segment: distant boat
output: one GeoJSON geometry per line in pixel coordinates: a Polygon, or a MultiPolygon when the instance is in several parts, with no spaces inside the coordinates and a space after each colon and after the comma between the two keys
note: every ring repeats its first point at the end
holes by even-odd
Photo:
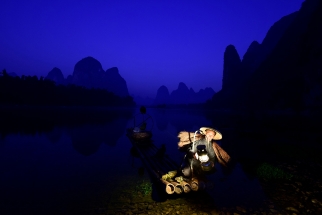
{"type": "Polygon", "coordinates": [[[152,132],[150,131],[145,131],[137,130],[134,128],[128,128],[127,131],[127,136],[128,136],[130,140],[138,142],[143,142],[141,143],[151,141],[152,137],[152,132]]]}
{"type": "Polygon", "coordinates": [[[140,109],[140,113],[134,116],[133,121],[133,127],[128,128],[127,131],[127,135],[130,140],[140,145],[149,144],[152,140],[152,130],[154,122],[153,121],[152,117],[148,114],[146,113],[146,109],[143,105],[140,109]]]}

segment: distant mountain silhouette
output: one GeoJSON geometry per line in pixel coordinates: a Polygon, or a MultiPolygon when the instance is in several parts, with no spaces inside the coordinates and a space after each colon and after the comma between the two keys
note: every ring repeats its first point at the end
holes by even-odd
{"type": "Polygon", "coordinates": [[[211,99],[216,92],[210,87],[206,87],[205,89],[201,89],[195,94],[195,98],[194,102],[199,103],[204,103],[211,99]]]}
{"type": "Polygon", "coordinates": [[[225,91],[232,89],[233,89],[241,82],[240,77],[241,79],[243,75],[241,72],[241,61],[240,56],[239,56],[237,51],[233,45],[228,45],[224,53],[224,62],[223,75],[222,86],[222,90],[225,91]]]}
{"type": "Polygon", "coordinates": [[[59,85],[60,84],[66,84],[66,80],[64,78],[63,74],[59,68],[55,67],[46,75],[45,80],[51,80],[55,82],[55,83],[59,85]]]}
{"type": "Polygon", "coordinates": [[[124,97],[129,95],[127,86],[125,80],[120,76],[117,68],[115,67],[108,69],[105,73],[102,68],[101,63],[92,57],[86,57],[76,63],[73,74],[72,79],[72,84],[83,86],[89,88],[98,88],[105,89],[114,93],[119,96],[123,96],[124,97]]]}
{"type": "Polygon", "coordinates": [[[267,33],[266,37],[264,39],[262,44],[260,44],[256,41],[253,41],[250,45],[247,51],[244,55],[242,61],[234,45],[231,44],[227,46],[224,55],[224,66],[223,71],[222,90],[215,95],[218,104],[215,105],[225,107],[230,107],[239,97],[240,89],[250,77],[268,55],[270,54],[277,43],[296,16],[298,12],[291,13],[292,14],[285,16],[278,21],[274,23],[267,33]]]}
{"type": "Polygon", "coordinates": [[[272,52],[260,66],[251,78],[245,92],[247,98],[244,103],[250,106],[261,108],[280,109],[317,109],[322,106],[322,76],[321,72],[322,68],[322,2],[318,0],[308,0],[303,3],[299,13],[281,38],[272,52]],[[256,103],[253,99],[256,98],[256,103]]]}
{"type": "Polygon", "coordinates": [[[7,72],[4,68],[1,73],[1,70],[0,73],[0,77],[3,76],[3,72],[4,73],[12,77],[17,77],[18,75],[16,73],[12,72],[7,72]]]}
{"type": "Polygon", "coordinates": [[[269,30],[261,45],[255,41],[251,44],[240,64],[233,45],[227,46],[224,56],[223,86],[222,90],[215,94],[211,102],[213,107],[226,108],[276,109],[293,109],[297,110],[310,109],[316,109],[322,106],[322,77],[321,73],[322,67],[322,59],[321,55],[322,51],[322,3],[318,0],[306,0],[299,11],[291,14],[282,18],[273,25],[269,30]]]}
{"type": "Polygon", "coordinates": [[[100,62],[92,57],[86,57],[79,61],[75,64],[73,73],[72,78],[72,84],[78,85],[79,86],[83,86],[87,88],[93,88],[91,87],[101,88],[104,82],[100,79],[104,76],[104,71],[100,62]]]}
{"type": "Polygon", "coordinates": [[[191,87],[190,89],[182,82],[180,82],[178,88],[170,93],[170,104],[189,104],[193,103],[193,101],[195,94],[194,90],[191,87]]]}
{"type": "Polygon", "coordinates": [[[57,68],[52,69],[45,78],[53,81],[57,84],[73,84],[79,86],[83,86],[87,88],[97,88],[104,89],[113,93],[118,96],[124,97],[129,96],[129,94],[126,82],[120,75],[117,67],[113,67],[104,71],[100,62],[92,57],[86,57],[79,61],[75,64],[73,74],[64,79],[62,72],[57,68]]]}
{"type": "Polygon", "coordinates": [[[215,93],[215,91],[211,88],[210,87],[203,89],[196,93],[191,87],[190,89],[182,82],[180,82],[177,89],[169,93],[169,91],[167,87],[163,85],[158,89],[156,97],[153,103],[155,105],[165,105],[169,104],[171,105],[192,104],[197,104],[204,103],[208,100],[212,98],[212,97],[215,93]]]}
{"type": "Polygon", "coordinates": [[[271,26],[261,44],[260,44],[256,41],[253,42],[250,46],[247,51],[244,55],[242,60],[243,68],[242,68],[246,73],[251,74],[257,69],[260,65],[271,53],[285,32],[294,20],[298,14],[298,10],[297,12],[292,13],[283,17],[271,26]]]}
{"type": "Polygon", "coordinates": [[[104,84],[105,88],[106,89],[111,92],[113,92],[117,95],[122,96],[122,97],[129,96],[129,94],[126,81],[125,80],[125,79],[120,76],[119,71],[117,67],[113,67],[106,70],[104,75],[103,78],[105,82],[104,84]]]}
{"type": "Polygon", "coordinates": [[[155,99],[154,102],[155,105],[165,104],[169,104],[170,102],[170,94],[168,88],[166,86],[162,85],[157,91],[157,94],[155,99]]]}

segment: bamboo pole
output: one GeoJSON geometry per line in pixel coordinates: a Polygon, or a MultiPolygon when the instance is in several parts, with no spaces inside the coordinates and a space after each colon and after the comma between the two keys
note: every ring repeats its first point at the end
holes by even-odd
{"type": "Polygon", "coordinates": [[[152,167],[159,172],[161,176],[165,174],[165,173],[169,171],[169,169],[167,169],[158,162],[153,156],[154,154],[149,150],[142,149],[142,153],[147,161],[152,165],[150,166],[154,166],[152,167]]]}
{"type": "MultiPolygon", "coordinates": [[[[154,145],[153,149],[145,151],[146,156],[148,156],[151,161],[151,162],[155,163],[155,164],[163,174],[161,175],[163,175],[167,172],[175,170],[176,171],[177,171],[177,167],[175,166],[174,168],[172,165],[172,168],[167,165],[164,164],[164,162],[161,162],[162,160],[154,156],[157,150],[158,150],[154,145]]],[[[176,193],[182,193],[181,189],[182,190],[187,192],[188,190],[187,185],[185,189],[182,185],[177,184],[173,185],[176,187],[176,193]]],[[[172,181],[171,182],[172,184],[172,181]]]]}
{"type": "MultiPolygon", "coordinates": [[[[155,157],[155,155],[158,150],[158,149],[154,144],[150,144],[152,145],[148,147],[141,147],[133,143],[134,146],[137,150],[143,162],[150,171],[154,173],[154,176],[158,178],[165,186],[165,190],[167,194],[173,194],[174,192],[178,194],[185,193],[187,193],[193,190],[191,184],[185,181],[177,182],[173,180],[169,181],[162,179],[161,175],[163,175],[169,171],[177,170],[178,167],[176,163],[174,162],[167,156],[160,158],[155,157]]],[[[197,185],[195,190],[201,189],[198,181],[197,179],[193,182],[197,185]]]]}
{"type": "Polygon", "coordinates": [[[171,194],[173,194],[175,191],[175,186],[171,183],[165,180],[164,181],[161,177],[161,180],[160,178],[161,182],[165,184],[165,189],[166,193],[171,194]]]}
{"type": "MultiPolygon", "coordinates": [[[[151,171],[155,173],[155,170],[159,169],[158,170],[157,172],[163,176],[165,171],[160,170],[163,169],[161,165],[157,162],[154,162],[152,159],[151,152],[150,150],[142,149],[142,150],[137,146],[135,146],[137,149],[139,153],[142,160],[145,164],[151,171]],[[143,150],[145,150],[145,153],[143,153],[143,150]]],[[[175,182],[169,182],[161,178],[159,174],[159,177],[158,174],[153,174],[157,177],[158,177],[165,186],[165,189],[166,193],[171,194],[173,194],[175,191],[178,195],[179,194],[183,192],[183,188],[182,187],[179,183],[175,182]]]]}
{"type": "MultiPolygon", "coordinates": [[[[146,165],[147,167],[155,172],[159,172],[154,170],[158,170],[157,169],[156,167],[155,169],[155,166],[151,161],[146,155],[146,154],[143,153],[143,149],[139,147],[137,146],[139,145],[133,144],[135,148],[136,148],[139,153],[142,160],[146,165]]],[[[160,178],[160,173],[156,175],[159,175],[158,178],[159,180],[160,178]]]]}
{"type": "MultiPolygon", "coordinates": [[[[155,179],[160,179],[160,177],[161,177],[159,173],[154,170],[153,166],[151,166],[150,162],[147,160],[138,147],[134,144],[133,144],[136,148],[142,160],[142,161],[146,167],[147,169],[155,179]]],[[[168,194],[169,191],[170,195],[172,193],[174,193],[170,190],[174,190],[174,186],[172,189],[172,184],[171,184],[167,186],[167,184],[163,183],[165,187],[165,189],[168,194]]]]}
{"type": "Polygon", "coordinates": [[[183,191],[186,193],[190,192],[191,190],[191,185],[185,181],[182,181],[180,182],[182,187],[183,187],[183,191]]]}
{"type": "Polygon", "coordinates": [[[148,148],[150,149],[146,149],[146,152],[147,154],[150,158],[152,160],[157,164],[157,166],[163,170],[163,172],[168,172],[170,170],[177,170],[178,167],[175,165],[170,165],[172,164],[168,161],[165,160],[170,159],[166,156],[159,158],[155,157],[155,155],[158,150],[155,145],[150,145],[152,146],[148,148]]]}
{"type": "MultiPolygon", "coordinates": [[[[193,179],[191,183],[189,183],[185,181],[180,182],[180,185],[175,182],[175,183],[172,182],[176,189],[176,193],[180,194],[180,193],[184,192],[187,193],[191,191],[192,190],[196,191],[205,189],[205,184],[204,182],[197,179],[193,179]]],[[[160,162],[160,160],[154,157],[153,156],[157,150],[157,149],[154,145],[150,147],[152,148],[147,149],[142,149],[146,153],[144,153],[148,158],[150,161],[154,163],[155,167],[159,168],[163,173],[168,171],[170,169],[165,170],[165,168],[166,166],[169,167],[168,165],[164,166],[160,162]]],[[[174,166],[172,166],[172,169],[174,169],[174,166]]]]}
{"type": "Polygon", "coordinates": [[[190,185],[192,190],[194,191],[198,191],[198,180],[193,178],[192,180],[191,178],[190,185]]]}
{"type": "Polygon", "coordinates": [[[204,181],[200,180],[199,180],[196,178],[192,178],[190,182],[191,189],[194,191],[202,190],[205,189],[206,186],[204,181]]]}
{"type": "Polygon", "coordinates": [[[170,170],[174,170],[172,169],[167,168],[167,166],[161,165],[160,160],[161,159],[159,159],[154,156],[156,154],[150,150],[146,149],[147,150],[144,150],[146,157],[149,161],[153,163],[156,168],[160,170],[164,173],[169,171],[170,170]]]}
{"type": "MultiPolygon", "coordinates": [[[[158,149],[155,145],[152,145],[151,147],[143,149],[145,153],[144,154],[148,157],[150,161],[154,163],[155,167],[159,168],[160,172],[164,175],[164,173],[169,171],[169,169],[174,170],[172,169],[177,169],[177,166],[171,162],[171,159],[167,164],[169,165],[162,165],[166,163],[162,162],[162,164],[159,159],[154,157],[154,156],[158,149]]],[[[205,181],[199,180],[201,179],[194,178],[189,183],[185,181],[180,182],[180,188],[176,185],[175,185],[178,189],[177,188],[177,193],[181,193],[181,187],[183,191],[183,192],[187,193],[191,191],[191,190],[195,191],[207,189],[213,187],[212,184],[206,184],[205,181]]],[[[161,161],[163,161],[166,159],[162,159],[161,161]]]]}
{"type": "MultiPolygon", "coordinates": [[[[158,162],[163,164],[164,165],[168,167],[168,169],[175,170],[177,169],[179,165],[166,155],[166,157],[165,155],[162,159],[158,159],[158,162]]],[[[152,145],[151,148],[151,152],[155,154],[158,150],[158,148],[154,145],[152,145]]]]}
{"type": "Polygon", "coordinates": [[[175,189],[175,191],[177,194],[181,194],[183,192],[183,188],[181,184],[175,181],[171,181],[170,183],[174,185],[175,189]]]}
{"type": "MultiPolygon", "coordinates": [[[[168,181],[162,179],[162,178],[160,179],[166,186],[166,192],[169,194],[175,193],[180,194],[185,191],[181,184],[175,181],[168,181]]],[[[154,167],[158,167],[160,171],[159,172],[163,174],[166,172],[164,168],[165,167],[161,165],[160,162],[157,161],[155,157],[153,157],[154,153],[153,154],[151,150],[146,150],[145,153],[145,158],[151,162],[154,167]]],[[[186,190],[188,189],[187,187],[186,190]]]]}

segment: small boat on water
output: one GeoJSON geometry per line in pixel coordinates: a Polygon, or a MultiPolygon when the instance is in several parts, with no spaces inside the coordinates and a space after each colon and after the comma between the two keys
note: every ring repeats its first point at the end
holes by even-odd
{"type": "Polygon", "coordinates": [[[152,137],[152,132],[150,131],[143,131],[145,130],[141,131],[140,129],[133,128],[129,128],[128,130],[127,128],[127,136],[133,141],[138,142],[142,142],[142,143],[146,142],[151,141],[152,137]]]}
{"type": "Polygon", "coordinates": [[[129,139],[133,142],[133,141],[137,144],[142,145],[150,143],[152,139],[152,130],[154,122],[153,121],[152,117],[148,114],[146,113],[146,109],[143,105],[140,109],[140,113],[134,116],[133,121],[133,127],[128,128],[127,131],[127,135],[129,139]]]}

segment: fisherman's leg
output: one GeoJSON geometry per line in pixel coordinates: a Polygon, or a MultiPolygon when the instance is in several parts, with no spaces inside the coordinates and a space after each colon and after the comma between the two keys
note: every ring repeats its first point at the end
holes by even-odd
{"type": "Polygon", "coordinates": [[[201,164],[199,160],[193,159],[192,162],[192,170],[193,174],[198,176],[203,174],[203,172],[201,168],[201,164]]]}
{"type": "Polygon", "coordinates": [[[191,170],[190,166],[185,166],[187,167],[182,168],[182,173],[184,177],[190,178],[191,176],[191,170]]]}
{"type": "Polygon", "coordinates": [[[192,173],[190,165],[191,160],[189,159],[185,159],[182,165],[182,166],[181,170],[184,177],[191,177],[192,173]]]}

